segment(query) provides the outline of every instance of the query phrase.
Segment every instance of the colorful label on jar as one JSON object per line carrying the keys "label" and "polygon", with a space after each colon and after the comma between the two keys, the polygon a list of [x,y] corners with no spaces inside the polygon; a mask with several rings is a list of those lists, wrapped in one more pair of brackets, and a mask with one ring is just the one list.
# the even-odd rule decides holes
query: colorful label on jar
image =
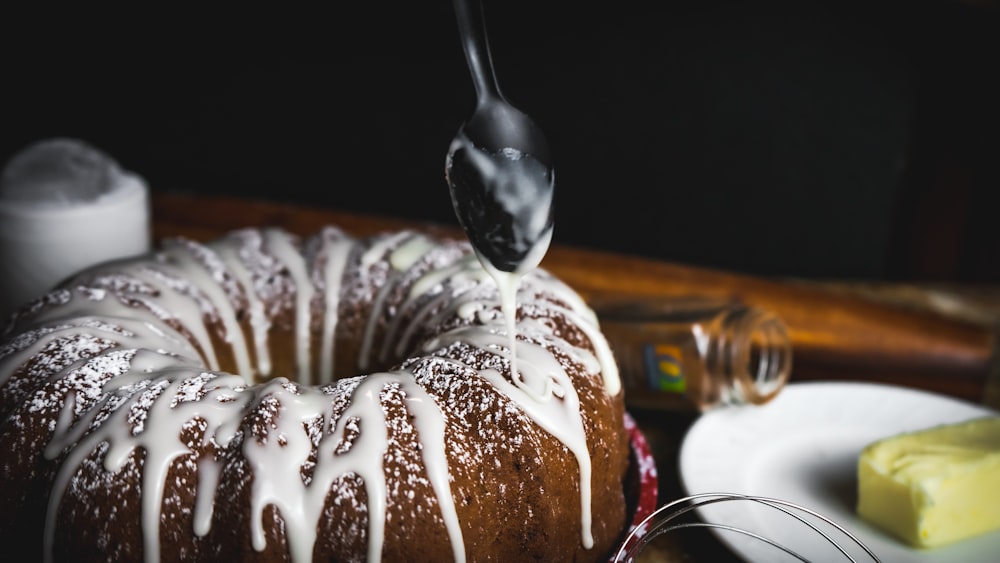
{"label": "colorful label on jar", "polygon": [[645,371],[649,388],[666,392],[683,393],[686,389],[686,382],[681,364],[682,350],[676,346],[660,344],[645,344],[643,353],[645,366]]}

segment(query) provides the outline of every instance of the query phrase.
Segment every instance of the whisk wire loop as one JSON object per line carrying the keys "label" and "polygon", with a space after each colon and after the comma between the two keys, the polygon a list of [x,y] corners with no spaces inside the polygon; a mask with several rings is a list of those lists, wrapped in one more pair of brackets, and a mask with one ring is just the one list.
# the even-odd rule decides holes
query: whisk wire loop
{"label": "whisk wire loop", "polygon": [[801,514],[806,514],[830,526],[863,550],[875,563],[879,563],[879,558],[853,534],[829,518],[809,508],[784,500],[766,497],[734,493],[700,493],[677,499],[660,507],[631,530],[613,560],[617,562],[632,562],[656,537],[671,531],[688,528],[708,528],[738,533],[770,545],[803,562],[810,561],[806,557],[772,539],[750,530],[718,522],[686,522],[670,524],[687,513],[712,504],[734,501],[754,502],[778,511],[804,524],[830,544],[848,561],[857,563],[856,559],[829,533]]}
{"label": "whisk wire loop", "polygon": [[[693,522],[678,524],[671,526],[657,528],[658,535],[679,529],[688,528],[702,528],[719,529],[741,534],[768,544],[776,548],[805,563],[808,563],[808,559],[789,548],[769,538],[742,528],[716,523]],[[648,539],[643,541],[643,546],[653,539],[653,536]]]}

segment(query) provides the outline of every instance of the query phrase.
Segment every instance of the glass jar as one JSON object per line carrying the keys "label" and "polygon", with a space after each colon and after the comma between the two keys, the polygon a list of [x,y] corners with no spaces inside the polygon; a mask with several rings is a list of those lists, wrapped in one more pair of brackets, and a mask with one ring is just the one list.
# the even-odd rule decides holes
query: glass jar
{"label": "glass jar", "polygon": [[792,361],[792,350],[785,323],[772,312],[731,301],[696,298],[641,298],[625,300],[593,299],[591,303],[618,362],[625,393],[626,404],[630,407],[698,412],[726,404],[764,404],[777,395],[788,380]]}

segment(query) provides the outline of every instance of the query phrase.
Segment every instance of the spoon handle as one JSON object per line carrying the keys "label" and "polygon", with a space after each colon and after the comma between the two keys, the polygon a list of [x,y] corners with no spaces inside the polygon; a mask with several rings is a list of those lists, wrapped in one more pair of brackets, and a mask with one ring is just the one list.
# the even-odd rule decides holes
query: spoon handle
{"label": "spoon handle", "polygon": [[453,3],[466,58],[474,83],[480,103],[491,98],[502,98],[493,67],[486,33],[485,18],[481,0],[454,0]]}

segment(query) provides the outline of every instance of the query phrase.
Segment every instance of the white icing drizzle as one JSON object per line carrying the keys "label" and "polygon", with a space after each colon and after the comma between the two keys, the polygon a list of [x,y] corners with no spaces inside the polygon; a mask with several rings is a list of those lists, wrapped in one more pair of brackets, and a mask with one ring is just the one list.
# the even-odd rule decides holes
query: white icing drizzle
{"label": "white icing drizzle", "polygon": [[[480,375],[520,406],[529,417],[563,444],[573,453],[579,467],[581,515],[581,544],[587,548],[593,547],[591,504],[591,465],[585,430],[580,414],[579,399],[570,377],[556,359],[545,348],[530,342],[522,341],[518,347],[521,361],[521,371],[512,372],[513,381],[509,380],[495,370],[489,369],[480,371]],[[426,347],[428,351],[456,342],[470,343],[484,350],[490,350],[496,353],[509,343],[509,339],[481,327],[472,326],[455,330],[433,340]],[[559,347],[556,340],[548,339]]]}
{"label": "white icing drizzle", "polygon": [[408,231],[398,232],[374,238],[370,247],[362,256],[360,262],[361,266],[365,268],[369,268],[383,258],[386,252],[390,249],[397,246],[407,239],[413,236],[413,233]]}
{"label": "white icing drizzle", "polygon": [[253,372],[245,338],[237,320],[232,304],[222,287],[203,266],[189,255],[185,248],[175,245],[167,245],[162,254],[177,265],[170,268],[174,276],[190,279],[194,285],[206,294],[214,307],[219,313],[219,319],[224,324],[226,342],[230,344],[233,350],[239,373],[249,374]]}
{"label": "white icing drizzle", "polygon": [[486,272],[478,266],[478,262],[473,254],[466,254],[449,266],[428,272],[423,276],[411,287],[407,297],[407,301],[413,301],[418,297],[430,292],[436,287],[449,280],[454,282],[460,279],[471,282],[479,282],[486,278]]}
{"label": "white icing drizzle", "polygon": [[[415,236],[390,254],[388,261],[396,272],[405,272],[427,256],[436,246],[432,240],[425,236]],[[414,294],[412,286],[403,301],[394,306],[395,310],[387,325],[385,335],[382,340],[382,344],[377,360],[384,365],[389,359],[389,354],[392,348],[391,343],[397,341],[396,335],[403,316],[403,312],[407,311],[422,294]],[[399,352],[396,357],[401,357]]]}
{"label": "white icing drizzle", "polygon": [[[253,336],[254,348],[257,361],[256,372],[265,378],[271,374],[272,368],[268,343],[268,334],[272,324],[265,313],[263,303],[255,292],[251,274],[241,260],[231,240],[223,239],[210,245],[227,267],[237,281],[243,286],[247,299]],[[252,372],[245,372],[246,377],[252,377]]]}
{"label": "white icing drizzle", "polygon": [[597,357],[607,393],[612,396],[617,395],[621,389],[621,382],[617,364],[610,347],[604,335],[600,331],[596,321],[592,323],[587,321],[583,314],[575,310],[559,308],[569,321],[582,330],[593,344]]}
{"label": "white icing drizzle", "polygon": [[[169,284],[161,277],[150,275],[148,263],[140,261],[123,262],[110,265],[119,274],[113,277],[133,280],[147,285],[156,292],[155,296],[131,292],[124,289],[113,289],[122,297],[132,299],[143,304],[159,319],[177,321],[189,331],[196,341],[209,368],[214,370],[220,367],[203,319],[203,312],[194,299]],[[35,325],[57,318],[73,318],[82,317],[127,319],[136,316],[136,308],[123,303],[112,294],[112,289],[106,289],[102,284],[114,285],[121,282],[107,277],[102,278],[98,268],[94,286],[87,285],[88,298],[75,298],[62,307],[43,312],[35,319]]]}
{"label": "white icing drizzle", "polygon": [[[305,485],[300,476],[301,464],[309,455],[313,444],[301,430],[303,424],[322,416],[329,408],[329,399],[317,390],[299,389],[293,393],[279,387],[274,381],[267,385],[273,390],[259,395],[275,398],[281,403],[282,413],[271,435],[283,438],[280,442],[269,438],[264,444],[243,450],[255,471],[253,499],[253,546],[260,551],[266,546],[262,523],[265,507],[275,505],[283,518],[293,561],[310,561],[316,539],[316,525],[324,509],[325,493],[338,477],[353,474],[363,479],[368,497],[368,561],[380,561],[385,530],[387,492],[383,460],[388,447],[387,426],[380,398],[381,390],[390,385],[398,385],[406,395],[406,408],[413,416],[413,422],[422,438],[421,454],[437,498],[453,547],[455,560],[464,561],[464,544],[451,493],[444,443],[444,426],[443,415],[434,400],[405,372],[384,372],[365,376],[353,391],[351,404],[339,417],[333,430],[325,434],[318,447],[317,462],[311,481]],[[347,426],[352,420],[365,430],[354,437],[347,451],[339,451]]]}
{"label": "white icing drizzle", "polygon": [[[370,369],[370,357],[376,328],[387,298],[394,282],[402,271],[396,264],[410,265],[422,256],[416,254],[414,250],[428,250],[430,246],[422,235],[408,231],[404,231],[393,236],[385,237],[381,244],[376,244],[363,256],[362,263],[370,262],[376,255],[381,256],[390,251],[388,262],[391,268],[389,278],[376,294],[373,302],[372,311],[366,320],[360,345],[359,360],[359,368],[363,371]],[[395,246],[395,250],[389,251]]]}
{"label": "white icing drizzle", "polygon": [[516,382],[519,378],[517,361],[518,355],[516,350],[517,344],[516,314],[517,308],[517,293],[521,278],[523,274],[519,272],[504,272],[492,266],[488,261],[480,259],[483,266],[495,282],[499,293],[501,310],[508,342],[507,344],[509,351],[508,355],[510,363],[511,376]]}
{"label": "white icing drizzle", "polygon": [[[195,291],[189,284],[177,285],[170,284],[168,279],[156,275],[155,270],[151,270],[144,263],[134,263],[130,265],[116,266],[128,276],[140,280],[154,288],[157,292],[155,299],[147,297],[140,298],[154,310],[159,311],[160,318],[173,318],[182,324],[196,339],[210,369],[218,370],[220,365],[206,324],[200,320],[208,312],[203,306],[207,307],[208,303],[199,303],[198,299],[193,299],[188,295],[188,291]],[[93,314],[101,314],[99,310]],[[191,321],[197,319],[196,323]]]}
{"label": "white icing drizzle", "polygon": [[203,537],[210,532],[214,506],[215,494],[208,494],[209,491],[216,491],[223,469],[222,463],[211,458],[203,457],[198,461],[198,485],[193,516],[193,531],[196,536]]}
{"label": "white icing drizzle", "polygon": [[[200,417],[208,422],[209,429],[206,435],[224,447],[236,433],[223,430],[241,419],[240,414],[244,404],[235,390],[245,382],[238,375],[220,376],[214,388],[207,391],[208,400],[192,401],[173,406],[172,401],[156,400],[163,396],[176,397],[180,388],[188,383],[192,373],[189,368],[179,367],[176,359],[143,350],[136,353],[127,372],[112,379],[105,386],[106,394],[101,404],[113,402],[117,390],[134,385],[143,392],[132,391],[101,425],[92,426],[91,422],[103,409],[92,407],[82,419],[71,426],[72,417],[62,416],[45,455],[52,459],[69,446],[73,446],[63,463],[55,481],[50,499],[46,527],[46,548],[51,549],[57,508],[76,469],[86,457],[103,443],[107,444],[103,467],[110,472],[120,471],[133,452],[140,448],[145,450],[142,472],[142,527],[146,561],[154,562],[159,560],[159,516],[168,469],[174,460],[192,452],[181,440],[183,427],[193,418]],[[145,420],[138,429],[129,416],[140,401],[152,401]],[[73,407],[73,397],[67,397],[64,412]],[[50,551],[45,557],[51,561]]]}
{"label": "white icing drizzle", "polygon": [[311,371],[310,352],[310,305],[314,290],[303,256],[291,243],[288,234],[275,229],[268,229],[264,232],[267,247],[288,269],[292,276],[296,286],[295,329],[295,346],[298,369],[297,378],[298,382],[308,384]]}
{"label": "white icing drizzle", "polygon": [[[506,320],[505,324],[509,341],[511,372],[517,378],[516,327],[517,293],[522,277],[537,268],[550,245],[553,232],[551,225],[534,241],[513,272],[506,272],[497,268],[484,256],[476,250],[476,255],[484,269],[488,272],[496,284],[500,295],[501,310]],[[528,222],[538,225],[544,223],[546,209],[542,206],[528,206],[519,208],[528,210]],[[517,197],[505,198],[505,205],[516,207],[524,203]],[[513,213],[514,218],[524,214]]]}
{"label": "white icing drizzle", "polygon": [[335,351],[336,330],[339,319],[339,296],[342,285],[342,279],[354,241],[338,230],[327,228],[322,233],[322,239],[323,249],[326,253],[326,260],[324,272],[325,291],[324,296],[325,313],[321,343],[319,382],[323,384],[331,382],[333,378],[333,363]]}
{"label": "white icing drizzle", "polygon": [[[518,352],[516,315],[518,288],[524,276],[537,268],[550,245],[553,231],[550,226],[533,244],[526,255],[512,272],[506,272],[494,267],[488,258],[475,251],[480,263],[493,279],[498,289],[507,342],[510,375],[513,385],[492,369],[480,372],[498,388],[506,392],[525,410],[534,421],[551,433],[572,451],[578,462],[581,498],[581,533],[583,546],[590,549],[593,545],[591,525],[590,489],[591,467],[585,432],[579,413],[579,400],[568,376],[556,360],[543,349],[531,345],[525,352]],[[522,355],[529,359],[523,373],[519,360]],[[543,406],[561,404],[563,408]],[[552,400],[553,394],[561,400]],[[484,348],[488,341],[479,345]],[[472,342],[479,338],[471,336]]]}
{"label": "white icing drizzle", "polygon": [[404,271],[408,269],[423,258],[426,254],[434,248],[434,242],[424,235],[418,234],[414,234],[412,237],[401,245],[390,254],[388,258],[390,264],[396,271]]}
{"label": "white icing drizzle", "polygon": [[[457,561],[465,560],[465,544],[452,492],[446,438],[448,419],[434,396],[411,372],[401,369],[342,380],[321,388],[298,385],[281,377],[253,386],[252,369],[265,376],[271,372],[268,337],[271,326],[239,245],[250,243],[233,236],[208,245],[246,294],[256,353],[254,366],[229,295],[183,245],[171,247],[155,261],[140,260],[114,265],[114,271],[124,272],[155,288],[155,295],[126,293],[154,313],[124,303],[113,288],[75,288],[64,301],[33,316],[34,339],[0,357],[0,379],[58,337],[97,334],[116,344],[89,359],[54,367],[47,380],[55,381],[91,366],[109,364],[100,393],[70,391],[62,396],[46,457],[64,457],[49,500],[45,537],[54,539],[57,510],[81,462],[98,451],[108,472],[119,471],[141,450],[143,542],[147,561],[159,560],[159,524],[168,471],[180,458],[195,456],[193,447],[181,441],[193,419],[200,422],[201,449],[239,447],[252,472],[252,547],[265,550],[264,514],[273,505],[281,516],[292,561],[311,561],[328,492],[339,478],[354,475],[362,480],[367,498],[369,562],[381,558],[390,498],[383,461],[390,446],[388,412],[382,396],[390,389],[402,396],[407,418],[421,439],[419,453]],[[607,390],[620,389],[614,362],[592,312],[574,292],[543,272],[520,273],[495,287],[485,282],[490,277],[470,255],[456,256],[450,263],[430,269],[413,279],[402,304],[393,304],[385,349],[403,350],[422,325],[441,326],[457,319],[459,323],[423,345],[425,353],[458,341],[509,359],[510,377],[489,368],[478,373],[573,454],[579,470],[581,545],[592,547],[591,464],[578,397],[571,376],[547,348],[556,347],[592,375],[602,372]],[[386,316],[387,298],[406,273],[437,247],[429,238],[408,231],[376,238],[360,256],[352,252],[357,241],[337,231],[327,231],[318,252],[325,252],[322,336],[318,378],[331,381],[339,296],[349,260],[358,260],[366,268],[387,257],[391,268],[385,283],[377,287],[361,345],[364,362],[374,341],[375,319]],[[310,305],[315,292],[309,265],[285,232],[262,231],[267,250],[288,269],[295,283],[295,345],[299,381],[310,381]],[[568,307],[551,302],[539,303],[578,325],[592,342],[596,355],[558,338],[545,321],[526,318],[517,323],[512,303],[519,284],[522,291],[547,291]],[[211,532],[213,501],[223,477],[223,462],[199,454],[196,500],[191,509],[195,536]],[[243,376],[216,372],[214,352],[202,322],[207,306],[219,316]],[[183,335],[167,326],[164,319],[177,319],[204,350],[203,362]],[[406,326],[396,327],[393,315],[417,306]],[[254,413],[270,413],[264,429],[249,426]],[[183,274],[192,286],[180,289],[169,280]],[[163,267],[164,276],[150,274],[152,267]],[[338,407],[335,398],[346,394],[348,402]],[[524,339],[513,346],[518,330]]]}
{"label": "white icing drizzle", "polygon": [[560,299],[568,303],[572,309],[560,309],[574,325],[581,329],[592,343],[600,363],[606,392],[611,396],[615,396],[622,390],[619,369],[609,344],[600,329],[597,315],[585,302],[579,294],[572,290],[561,281],[546,272],[540,272],[537,281],[543,283],[549,291],[560,296]]}
{"label": "white icing drizzle", "polygon": [[[401,309],[409,308],[416,300],[425,295],[437,293],[433,300],[427,302],[406,326],[401,337],[396,337],[397,328],[394,323],[383,345],[388,348],[395,342],[394,354],[399,358],[407,351],[415,332],[419,327],[428,325],[427,319],[442,305],[451,299],[461,299],[460,295],[472,286],[480,283],[489,277],[472,254],[466,254],[448,266],[428,271],[413,284]],[[453,291],[443,291],[445,282],[450,282]],[[452,311],[446,308],[445,312],[449,313]]]}

